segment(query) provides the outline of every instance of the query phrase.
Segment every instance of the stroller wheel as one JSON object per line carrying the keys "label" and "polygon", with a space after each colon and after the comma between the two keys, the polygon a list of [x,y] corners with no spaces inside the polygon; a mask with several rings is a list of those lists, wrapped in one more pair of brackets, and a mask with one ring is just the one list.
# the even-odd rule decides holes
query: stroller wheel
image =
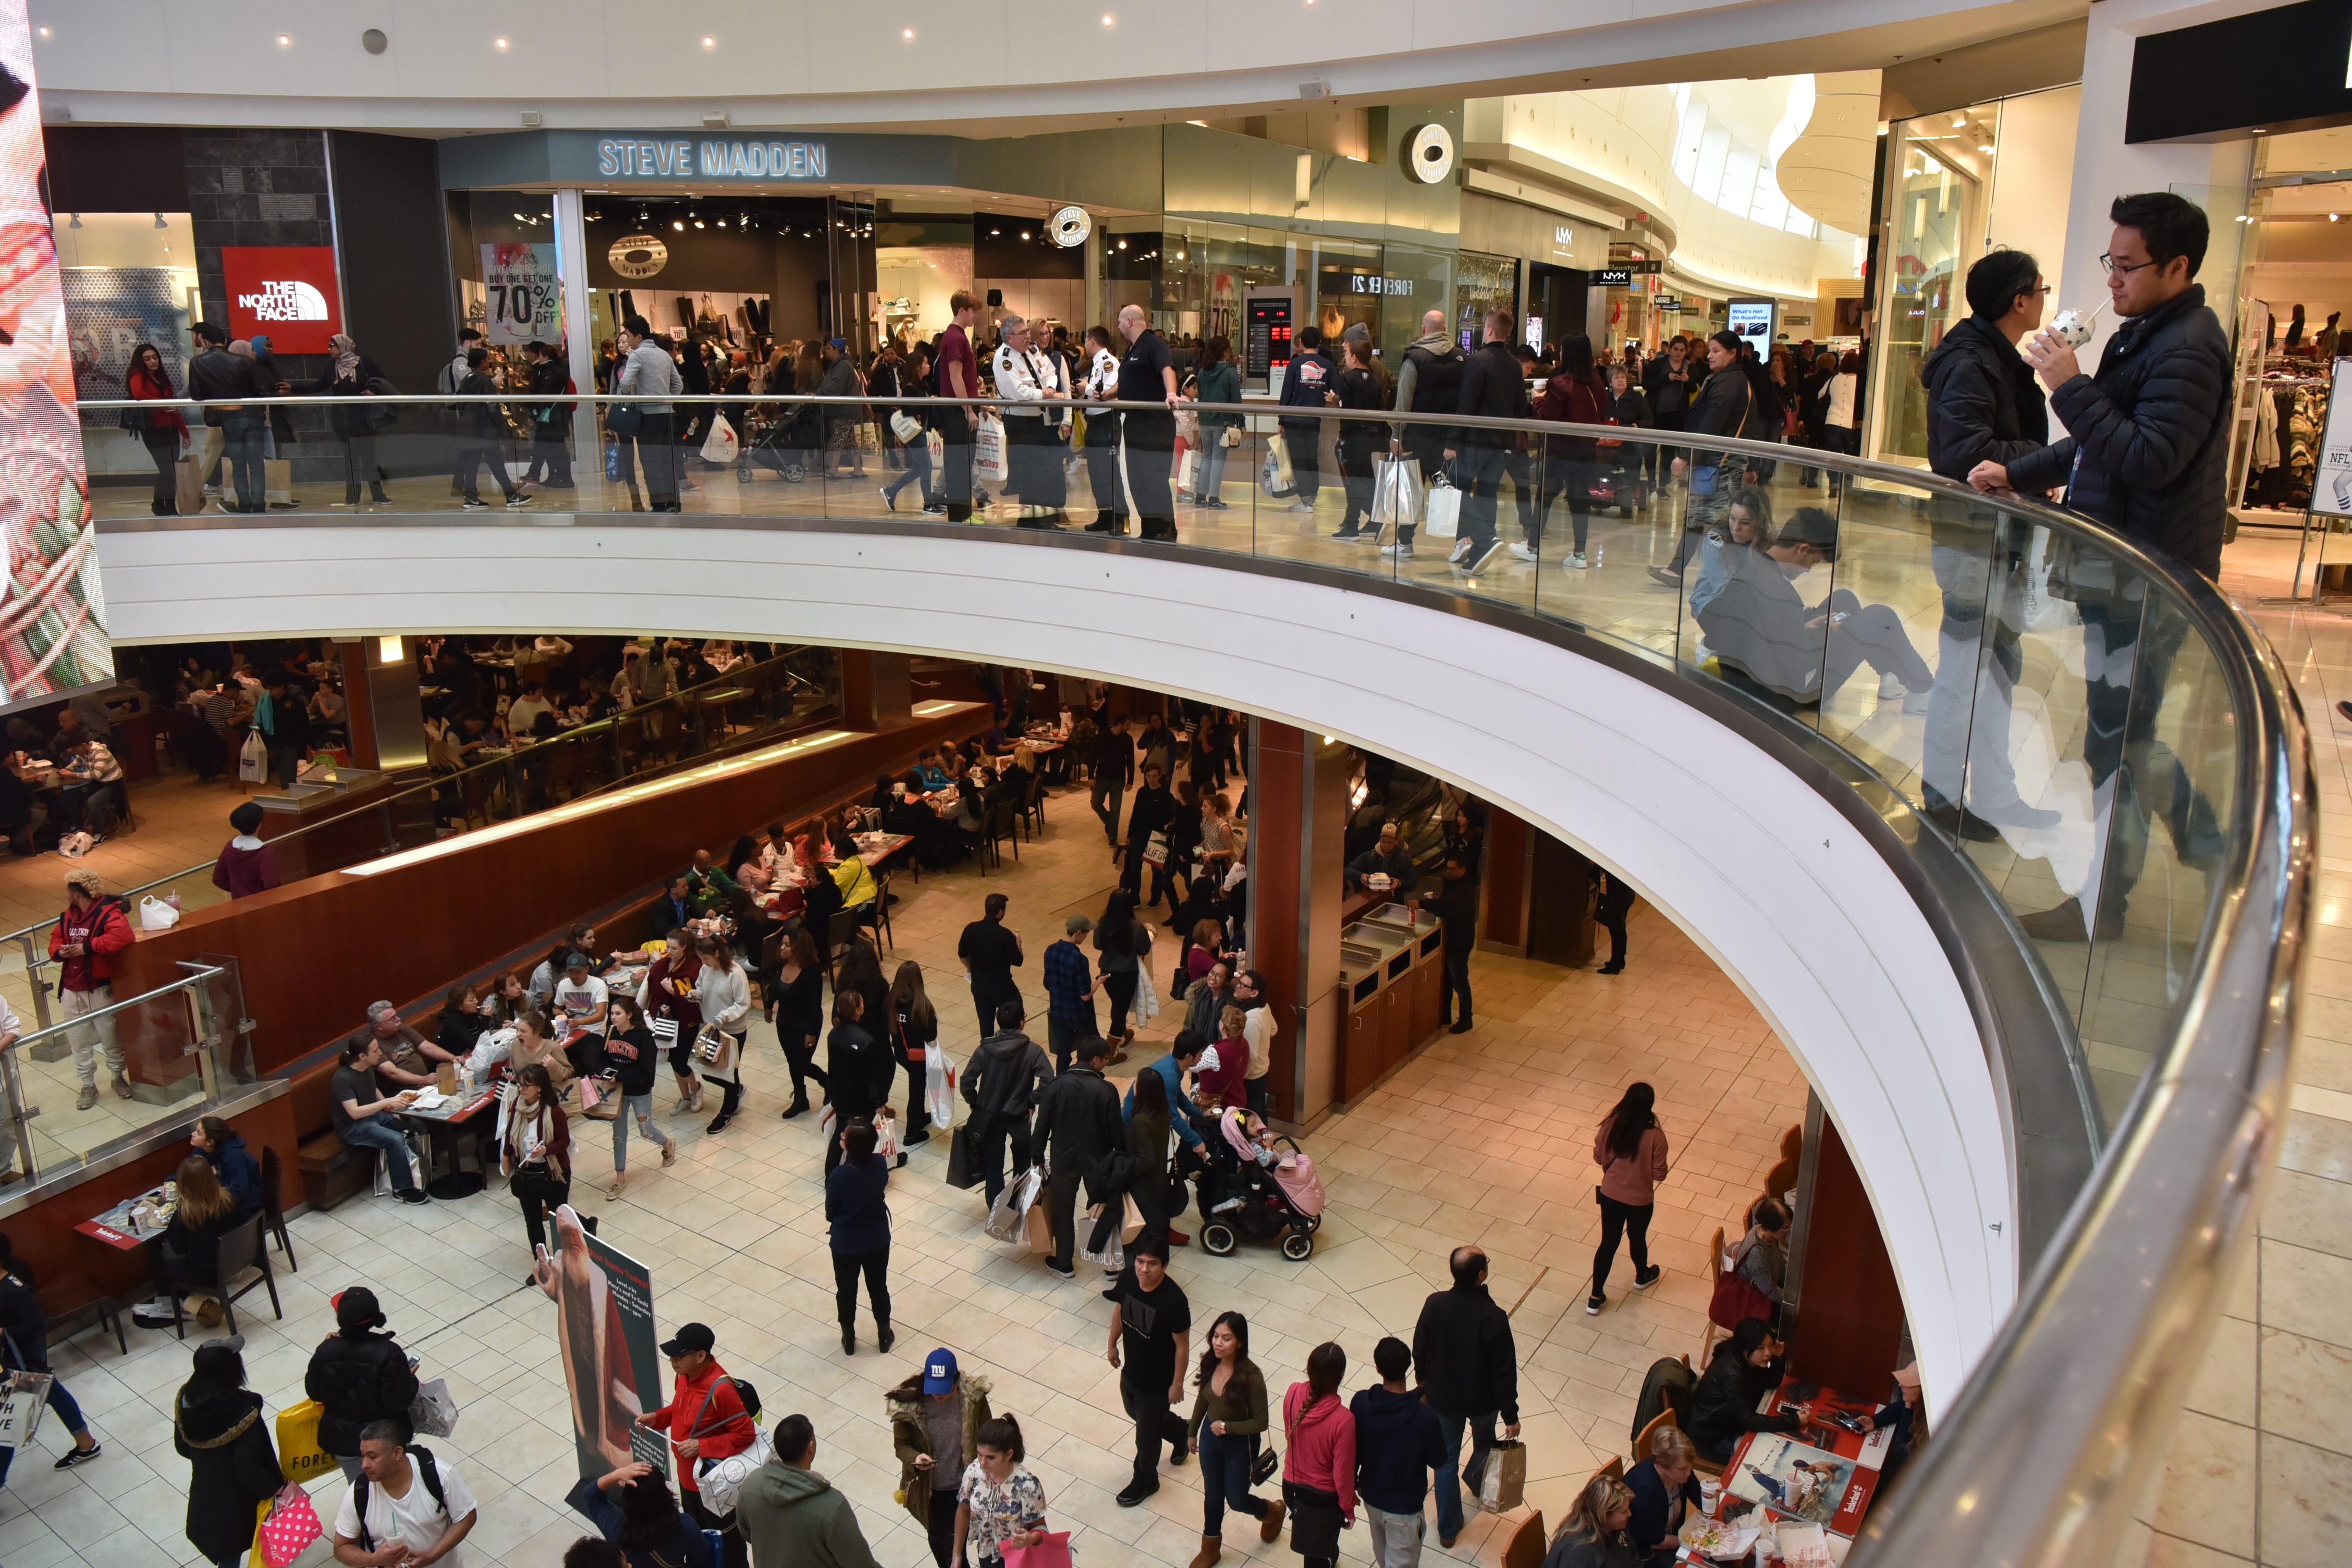
{"label": "stroller wheel", "polygon": [[1200,1234],[1201,1242],[1206,1251],[1213,1256],[1223,1257],[1231,1255],[1235,1249],[1236,1235],[1231,1226],[1222,1222],[1216,1222],[1204,1226]]}
{"label": "stroller wheel", "polygon": [[1295,1262],[1304,1262],[1310,1257],[1314,1247],[1314,1239],[1310,1233],[1299,1230],[1286,1232],[1280,1242],[1280,1250],[1285,1258]]}
{"label": "stroller wheel", "polygon": [[798,462],[787,462],[782,466],[781,473],[783,479],[791,483],[799,483],[804,480],[806,473],[804,465]]}

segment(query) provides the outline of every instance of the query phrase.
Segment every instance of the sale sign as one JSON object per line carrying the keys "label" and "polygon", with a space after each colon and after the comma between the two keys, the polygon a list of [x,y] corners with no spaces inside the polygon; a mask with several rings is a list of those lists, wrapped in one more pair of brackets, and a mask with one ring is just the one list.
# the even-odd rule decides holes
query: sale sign
{"label": "sale sign", "polygon": [[332,247],[229,247],[221,251],[230,334],[236,339],[268,336],[274,353],[323,353],[331,352],[330,337],[342,331],[335,252]]}
{"label": "sale sign", "polygon": [[560,343],[562,328],[562,301],[554,246],[551,244],[499,243],[482,246],[485,289],[485,330],[489,342],[514,344],[540,341],[554,346]]}

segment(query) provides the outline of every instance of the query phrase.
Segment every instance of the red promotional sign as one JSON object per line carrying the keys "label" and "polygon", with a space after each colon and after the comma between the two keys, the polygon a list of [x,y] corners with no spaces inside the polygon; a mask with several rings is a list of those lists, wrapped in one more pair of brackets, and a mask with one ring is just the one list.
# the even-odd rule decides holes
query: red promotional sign
{"label": "red promotional sign", "polygon": [[335,256],[332,247],[224,247],[221,253],[228,307],[228,329],[234,338],[269,337],[274,353],[322,353],[330,351],[330,336],[342,331]]}

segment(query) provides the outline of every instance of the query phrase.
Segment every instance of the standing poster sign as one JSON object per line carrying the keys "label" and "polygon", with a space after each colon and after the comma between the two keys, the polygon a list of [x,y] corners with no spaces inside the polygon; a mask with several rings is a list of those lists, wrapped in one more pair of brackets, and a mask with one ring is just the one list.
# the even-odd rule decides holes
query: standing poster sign
{"label": "standing poster sign", "polygon": [[557,1302],[559,1351],[570,1394],[580,1476],[591,1480],[635,1458],[667,1474],[669,1448],[663,1434],[637,1429],[637,1416],[666,1403],[656,1337],[649,1268],[583,1229],[577,1213],[568,1204],[556,1210],[551,1226],[554,1255],[541,1249],[535,1271],[541,1287]]}
{"label": "standing poster sign", "polygon": [[518,345],[538,340],[554,345],[561,341],[562,300],[555,248],[552,244],[499,243],[481,246],[485,290],[485,331],[489,342]]}
{"label": "standing poster sign", "polygon": [[2313,484],[2313,506],[2315,510],[2337,516],[2352,516],[2352,356],[2334,361],[2328,407]]}

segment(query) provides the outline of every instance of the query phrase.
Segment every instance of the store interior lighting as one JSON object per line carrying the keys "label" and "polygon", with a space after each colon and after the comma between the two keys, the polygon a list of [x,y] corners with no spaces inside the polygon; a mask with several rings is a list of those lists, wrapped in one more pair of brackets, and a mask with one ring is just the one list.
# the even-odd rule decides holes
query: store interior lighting
{"label": "store interior lighting", "polygon": [[84,226],[79,214],[77,212],[70,214],[68,226],[68,229],[79,230]]}
{"label": "store interior lighting", "polygon": [[167,229],[169,225],[160,211],[153,214],[153,227],[158,230]]}

